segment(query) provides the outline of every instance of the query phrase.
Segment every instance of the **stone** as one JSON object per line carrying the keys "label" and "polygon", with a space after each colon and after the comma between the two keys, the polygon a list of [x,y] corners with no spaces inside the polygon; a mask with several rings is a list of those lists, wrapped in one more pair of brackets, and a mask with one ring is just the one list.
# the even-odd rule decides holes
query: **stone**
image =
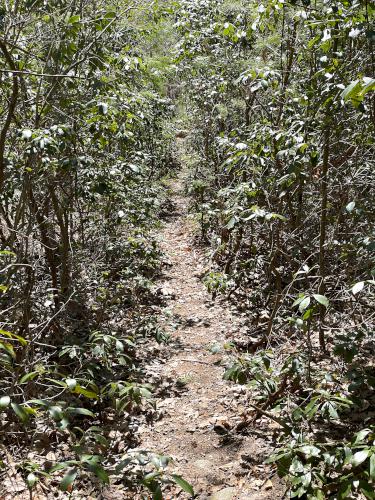
{"label": "stone", "polygon": [[235,497],[237,493],[237,489],[233,487],[228,487],[218,491],[209,497],[209,500],[233,500]]}

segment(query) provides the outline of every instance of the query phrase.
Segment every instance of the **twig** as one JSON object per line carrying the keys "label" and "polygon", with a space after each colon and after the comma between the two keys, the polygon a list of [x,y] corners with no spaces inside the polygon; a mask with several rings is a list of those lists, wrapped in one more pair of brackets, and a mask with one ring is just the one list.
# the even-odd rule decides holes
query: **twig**
{"label": "twig", "polygon": [[0,73],[10,73],[18,75],[18,74],[26,76],[37,76],[41,77],[60,78],[67,78],[80,79],[84,79],[87,77],[75,76],[77,75],[61,74],[48,74],[40,73],[29,71],[16,70],[8,69],[0,69]]}
{"label": "twig", "polygon": [[264,410],[257,406],[253,404],[248,402],[247,404],[261,414],[274,421],[280,425],[283,429],[289,432],[292,428],[288,425],[281,419]]}
{"label": "twig", "polygon": [[179,361],[195,363],[203,364],[211,366],[214,366],[214,364],[199,360],[187,359],[180,359]]}

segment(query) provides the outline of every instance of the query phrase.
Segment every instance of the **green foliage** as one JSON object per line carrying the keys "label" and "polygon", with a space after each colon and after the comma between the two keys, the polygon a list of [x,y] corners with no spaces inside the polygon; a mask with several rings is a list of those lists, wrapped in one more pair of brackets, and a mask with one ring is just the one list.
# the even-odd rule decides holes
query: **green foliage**
{"label": "green foliage", "polygon": [[[152,409],[152,388],[141,372],[146,343],[167,341],[167,337],[159,326],[151,305],[156,301],[152,282],[159,275],[161,256],[154,234],[166,195],[162,179],[174,170],[172,120],[174,109],[167,87],[171,64],[157,39],[158,26],[170,27],[169,8],[148,3],[134,8],[121,1],[109,4],[104,1],[85,2],[8,2],[1,11],[0,60],[4,70],[0,79],[0,151],[1,261],[0,282],[1,300],[0,360],[2,425],[9,430],[4,444],[10,451],[18,447],[17,456],[21,460],[32,451],[35,457],[34,465],[25,465],[25,480],[31,491],[39,480],[45,481],[64,470],[59,487],[70,494],[82,475],[92,474],[106,485],[119,457],[111,453],[113,421],[131,424],[134,415]],[[42,469],[43,455],[35,442],[42,427],[52,449],[56,447],[56,463],[47,472]],[[157,76],[147,48],[154,45],[155,58],[164,61]],[[59,442],[66,442],[65,461],[59,454]],[[132,443],[132,433],[127,433],[127,447]],[[142,480],[135,473],[133,488]],[[150,14],[157,20],[156,25],[148,23]],[[15,436],[25,434],[23,445]]]}
{"label": "green foliage", "polygon": [[366,498],[374,499],[373,486],[375,479],[375,451],[374,430],[364,429],[354,435],[351,442],[311,443],[302,435],[296,434],[287,446],[278,450],[275,454],[270,457],[269,462],[277,464],[279,475],[288,479],[291,484],[291,498],[321,499],[330,498],[347,498],[360,493]]}
{"label": "green foliage", "polygon": [[[373,498],[373,480],[368,473],[373,454],[373,432],[365,443],[356,443],[353,436],[369,424],[363,407],[373,405],[374,393],[370,335],[373,330],[374,292],[373,288],[374,248],[372,235],[374,186],[374,119],[373,42],[371,20],[375,11],[371,2],[326,1],[322,2],[269,0],[261,2],[187,1],[181,2],[176,25],[181,34],[176,56],[181,75],[188,79],[185,89],[191,131],[189,146],[198,161],[193,165],[190,186],[193,209],[202,222],[202,232],[211,246],[211,267],[203,278],[211,293],[224,292],[246,315],[246,333],[241,340],[247,352],[237,352],[225,373],[226,380],[245,385],[260,406],[253,408],[256,420],[262,413],[280,424],[283,435],[275,460],[280,474],[288,479],[293,498],[342,498],[359,495]],[[344,444],[337,442],[331,420],[341,427]],[[363,461],[357,465],[348,457],[357,455]],[[355,420],[350,418],[350,412],[360,413]]]}
{"label": "green foliage", "polygon": [[[123,474],[122,481],[141,483],[156,498],[161,498],[163,485],[172,482],[193,497],[192,487],[182,478],[164,471],[170,459],[146,454],[121,459],[111,454],[111,430],[117,418],[131,423],[135,413],[152,409],[152,388],[141,369],[149,343],[169,341],[155,316],[153,282],[160,271],[161,254],[154,236],[167,194],[162,180],[175,169],[173,117],[177,111],[184,128],[193,131],[186,141],[190,170],[188,189],[204,242],[211,245],[211,266],[203,280],[211,295],[225,294],[248,314],[248,353],[237,352],[225,374],[226,380],[246,385],[261,407],[255,410],[284,424],[279,449],[273,459],[281,475],[287,478],[294,498],[344,498],[361,494],[373,499],[375,458],[373,431],[365,420],[364,407],[373,403],[375,380],[371,359],[374,299],[374,115],[373,4],[360,1],[256,1],[193,0],[149,2],[131,5],[121,1],[75,2],[7,2],[0,9],[0,89],[0,308],[0,360],[2,425],[8,429],[6,446],[12,451],[20,444],[14,436],[26,436],[19,454],[28,488],[61,472],[60,488],[70,493],[81,475],[92,474],[105,484],[112,473]],[[25,459],[41,427],[53,446],[65,439],[69,456],[47,469]],[[332,421],[343,429],[342,444],[333,437]],[[360,413],[358,421],[351,419],[351,411]]]}

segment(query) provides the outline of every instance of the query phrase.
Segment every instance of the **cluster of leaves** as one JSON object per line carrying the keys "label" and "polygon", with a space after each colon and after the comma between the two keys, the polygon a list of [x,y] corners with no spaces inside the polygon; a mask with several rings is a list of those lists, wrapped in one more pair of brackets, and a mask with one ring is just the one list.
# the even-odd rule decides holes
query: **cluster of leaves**
{"label": "cluster of leaves", "polygon": [[[240,310],[247,312],[248,336],[241,342],[251,354],[239,355],[225,377],[240,383],[247,383],[261,403],[260,410],[284,422],[279,453],[274,457],[283,476],[289,478],[293,497],[342,498],[361,493],[373,499],[373,432],[360,430],[369,425],[366,408],[374,402],[373,327],[375,262],[374,257],[374,111],[373,4],[365,1],[330,0],[239,2],[186,0],[181,2],[176,25],[181,37],[177,50],[180,74],[191,75],[186,91],[191,128],[195,131],[189,146],[200,159],[192,168],[191,195],[203,237],[212,247],[212,268],[204,279],[209,290],[232,298]],[[333,427],[342,424],[344,445],[332,440]],[[300,448],[304,446],[313,446],[307,456]],[[334,425],[320,426],[327,417]],[[314,407],[312,418],[303,412]],[[260,354],[268,347],[272,353]]]}
{"label": "cluster of leaves", "polygon": [[[133,414],[152,409],[151,388],[142,377],[142,352],[152,336],[161,342],[166,338],[155,323],[151,285],[160,268],[160,252],[152,233],[158,226],[165,193],[162,180],[175,167],[170,122],[174,110],[161,74],[157,79],[142,53],[149,32],[145,32],[144,23],[156,13],[153,3],[90,1],[37,1],[30,2],[7,2],[0,10],[0,86],[1,90],[0,111],[0,291],[1,295],[0,366],[1,387],[0,402],[2,443],[11,451],[30,489],[37,488],[39,480],[68,469],[60,484],[62,490],[71,491],[77,474],[93,473],[102,483],[108,483],[118,458],[111,435],[120,428],[125,448],[134,444]],[[159,473],[141,480],[151,489],[160,491]],[[55,449],[55,459],[46,463],[45,454]],[[177,475],[173,481],[186,489],[186,484]],[[5,476],[9,458],[3,460]]]}

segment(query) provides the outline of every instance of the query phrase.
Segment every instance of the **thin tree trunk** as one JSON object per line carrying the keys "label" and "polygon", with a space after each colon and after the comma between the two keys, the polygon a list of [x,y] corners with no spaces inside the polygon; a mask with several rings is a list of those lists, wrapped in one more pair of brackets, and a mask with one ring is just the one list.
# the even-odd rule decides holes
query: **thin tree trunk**
{"label": "thin tree trunk", "polygon": [[[322,169],[321,188],[321,213],[320,226],[319,249],[319,263],[320,277],[319,294],[324,295],[326,290],[326,252],[325,248],[327,227],[327,213],[328,191],[328,177],[329,165],[330,143],[330,131],[329,126],[327,126],[324,133],[324,144]],[[324,352],[326,349],[326,343],[324,325],[325,307],[320,304],[319,342],[321,348]]]}

